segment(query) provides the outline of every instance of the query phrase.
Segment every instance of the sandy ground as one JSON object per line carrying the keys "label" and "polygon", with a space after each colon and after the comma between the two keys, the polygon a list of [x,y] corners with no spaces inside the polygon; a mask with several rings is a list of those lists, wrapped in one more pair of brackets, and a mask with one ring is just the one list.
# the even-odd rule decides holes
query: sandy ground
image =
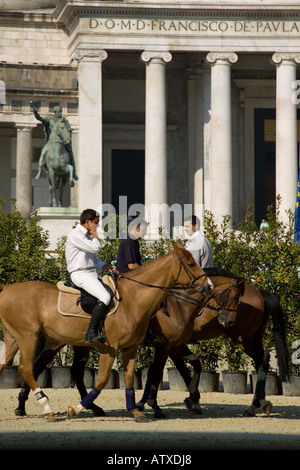
{"label": "sandy ground", "polygon": [[[106,413],[106,417],[94,418],[91,412],[85,411],[72,420],[66,420],[67,405],[78,403],[79,397],[76,389],[44,389],[57,416],[55,422],[48,422],[40,416],[41,408],[31,393],[27,406],[27,417],[16,417],[14,413],[17,403],[18,389],[0,389],[0,450],[16,451],[29,450],[97,450],[108,465],[111,458],[122,458],[122,451],[128,451],[130,455],[138,456],[144,450],[148,450],[155,458],[165,452],[169,455],[176,455],[181,452],[186,456],[203,450],[300,450],[300,397],[274,396],[268,397],[274,405],[269,418],[260,411],[254,418],[244,417],[243,412],[251,404],[252,394],[232,395],[221,392],[203,393],[201,397],[203,415],[192,415],[183,404],[187,392],[164,390],[159,391],[159,403],[167,415],[167,420],[154,420],[152,409],[146,406],[145,413],[149,419],[148,423],[135,423],[125,408],[124,390],[104,390],[95,403],[102,407]],[[142,390],[136,390],[137,401],[142,397]]]}

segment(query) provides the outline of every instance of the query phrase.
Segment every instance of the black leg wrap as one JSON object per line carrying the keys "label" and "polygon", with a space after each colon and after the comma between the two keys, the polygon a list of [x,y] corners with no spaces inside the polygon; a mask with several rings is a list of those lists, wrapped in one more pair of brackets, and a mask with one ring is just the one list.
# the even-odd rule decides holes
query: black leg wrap
{"label": "black leg wrap", "polygon": [[43,393],[45,392],[41,391],[37,393],[36,392],[35,396],[37,400],[41,400],[39,399],[46,397],[48,400],[48,397]]}

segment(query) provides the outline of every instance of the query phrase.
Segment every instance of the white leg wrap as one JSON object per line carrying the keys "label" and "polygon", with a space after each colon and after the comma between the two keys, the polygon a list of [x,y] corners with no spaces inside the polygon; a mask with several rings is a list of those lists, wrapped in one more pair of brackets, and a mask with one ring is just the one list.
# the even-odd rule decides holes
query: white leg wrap
{"label": "white leg wrap", "polygon": [[44,413],[53,413],[52,408],[51,410],[50,404],[48,398],[40,388],[36,388],[38,389],[34,390],[34,393],[37,399],[39,404],[44,407]]}

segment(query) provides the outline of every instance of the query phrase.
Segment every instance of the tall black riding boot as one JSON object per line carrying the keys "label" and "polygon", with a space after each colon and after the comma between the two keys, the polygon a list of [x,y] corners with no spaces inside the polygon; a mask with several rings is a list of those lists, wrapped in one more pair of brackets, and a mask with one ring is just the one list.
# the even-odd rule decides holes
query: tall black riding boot
{"label": "tall black riding boot", "polygon": [[103,301],[98,301],[96,305],[93,310],[92,315],[88,329],[86,333],[85,342],[88,343],[93,343],[97,341],[101,342],[105,342],[107,338],[103,335],[99,334],[99,328],[100,322],[102,326],[103,325],[106,312],[107,312],[107,305],[102,302]]}

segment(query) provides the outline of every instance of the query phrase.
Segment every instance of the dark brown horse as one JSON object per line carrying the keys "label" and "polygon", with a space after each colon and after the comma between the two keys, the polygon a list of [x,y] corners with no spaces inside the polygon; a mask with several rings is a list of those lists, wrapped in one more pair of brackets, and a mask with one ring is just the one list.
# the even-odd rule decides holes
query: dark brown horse
{"label": "dark brown horse", "polygon": [[[200,316],[195,317],[192,336],[186,342],[195,342],[212,339],[225,334],[253,360],[258,373],[256,389],[252,404],[244,413],[248,416],[254,416],[257,409],[262,407],[266,414],[270,413],[273,404],[265,400],[265,384],[268,367],[268,355],[263,348],[263,337],[268,322],[271,316],[273,322],[274,342],[278,360],[280,377],[282,381],[288,380],[288,352],[285,337],[285,325],[283,313],[278,300],[276,296],[255,286],[245,284],[245,290],[240,299],[234,325],[224,326],[219,322],[216,314],[208,308],[204,308]],[[181,374],[188,388],[190,395],[185,401],[186,406],[193,411],[201,413],[201,409],[199,405],[200,394],[198,388],[202,367],[199,358],[194,355],[185,344],[173,343],[166,333],[165,338],[165,344],[154,343],[155,348],[153,362],[150,367],[143,397],[138,404],[139,409],[143,409],[146,402],[153,408],[156,417],[165,417],[157,402],[157,392],[167,358],[169,355]],[[187,303],[180,303],[169,295],[166,299],[166,309],[170,318],[180,314],[184,311],[191,308]],[[234,275],[214,268],[204,269],[214,284],[216,290],[218,284],[218,278],[216,274]],[[151,323],[152,331],[157,334],[161,327],[160,323],[165,314],[162,310]],[[194,373],[192,379],[185,363],[185,359],[193,366]],[[216,300],[212,299],[211,304]]]}
{"label": "dark brown horse", "polygon": [[[233,279],[222,276],[218,281],[218,285],[208,297],[203,298],[203,294],[194,289],[178,289],[170,291],[169,295],[173,296],[178,303],[178,315],[167,316],[158,312],[158,320],[159,328],[155,327],[156,333],[162,346],[166,343],[165,337],[168,336],[168,343],[172,343],[175,346],[184,344],[190,338],[193,331],[195,314],[198,314],[200,305],[205,306],[212,295],[216,301],[216,305],[211,307],[212,315],[218,315],[218,321],[227,326],[233,325],[235,321],[235,316],[240,295],[243,293],[244,285],[244,281],[237,279]],[[41,338],[40,347],[37,352],[37,358],[34,363],[34,374],[37,378],[47,365],[55,356],[60,349],[65,345],[48,338],[47,344],[45,346],[45,338]],[[74,348],[74,359],[71,372],[82,399],[87,393],[83,380],[84,368],[88,358],[89,348],[76,346]],[[28,384],[23,384],[22,388],[19,394],[19,404],[15,412],[17,416],[22,416],[26,415],[25,406],[30,390]],[[103,410],[93,403],[90,408],[95,416],[104,416]],[[191,308],[180,310],[180,305],[185,303],[189,304]],[[15,348],[19,347],[15,341]]]}
{"label": "dark brown horse", "polygon": [[[135,359],[138,346],[144,339],[151,318],[168,292],[176,283],[193,286],[202,291],[203,297],[211,292],[212,284],[190,253],[177,244],[173,244],[174,250],[167,254],[134,270],[128,275],[131,279],[119,279],[118,288],[122,298],[117,310],[114,314],[106,318],[105,327],[107,342],[100,345],[99,372],[96,385],[88,395],[77,405],[70,406],[68,410],[68,418],[72,418],[85,408],[89,408],[108,382],[110,371],[118,350],[121,350],[125,373],[124,377],[127,409],[137,420],[142,421],[145,417],[136,407],[133,384]],[[0,316],[4,329],[4,335],[10,334],[15,340],[20,350],[19,373],[27,383],[44,409],[43,416],[54,420],[54,415],[48,399],[38,385],[33,372],[33,365],[37,343],[41,334],[62,344],[85,345],[85,332],[89,323],[89,319],[61,316],[57,309],[58,290],[56,286],[37,281],[31,281],[2,287],[3,291],[0,295]],[[0,364],[0,374],[14,355],[16,351],[8,351]]]}

